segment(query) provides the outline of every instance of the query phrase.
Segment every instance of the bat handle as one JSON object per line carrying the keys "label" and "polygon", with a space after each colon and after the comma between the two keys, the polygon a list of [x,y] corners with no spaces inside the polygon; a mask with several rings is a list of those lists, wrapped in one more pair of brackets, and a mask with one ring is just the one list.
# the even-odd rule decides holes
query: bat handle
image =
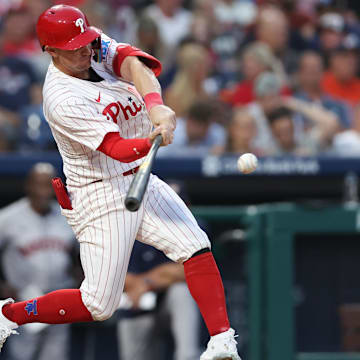
{"label": "bat handle", "polygon": [[155,156],[163,140],[161,134],[158,134],[155,138],[142,166],[141,165],[131,184],[125,199],[125,204],[126,208],[130,211],[137,211],[141,203],[144,194],[146,189]]}
{"label": "bat handle", "polygon": [[157,151],[161,144],[163,139],[162,140],[162,135],[160,134],[158,134],[155,138],[153,142],[153,147],[154,149],[152,150]]}

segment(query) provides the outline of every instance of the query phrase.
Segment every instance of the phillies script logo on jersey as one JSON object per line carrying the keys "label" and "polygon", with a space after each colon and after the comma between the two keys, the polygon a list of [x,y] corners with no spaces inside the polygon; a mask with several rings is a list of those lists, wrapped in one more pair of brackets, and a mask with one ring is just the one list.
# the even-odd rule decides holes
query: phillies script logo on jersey
{"label": "phillies script logo on jersey", "polygon": [[132,97],[128,97],[128,104],[125,106],[119,101],[111,103],[105,107],[102,114],[107,116],[107,119],[110,120],[110,119],[115,123],[117,123],[118,115],[119,117],[120,111],[121,111],[125,119],[125,120],[129,120],[130,115],[131,116],[133,117],[144,108],[142,103],[136,104]]}

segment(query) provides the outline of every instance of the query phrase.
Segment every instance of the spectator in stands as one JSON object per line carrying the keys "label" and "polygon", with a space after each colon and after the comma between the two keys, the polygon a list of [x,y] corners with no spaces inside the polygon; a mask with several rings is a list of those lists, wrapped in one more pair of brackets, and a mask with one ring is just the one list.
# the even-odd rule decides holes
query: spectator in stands
{"label": "spectator in stands", "polygon": [[209,93],[206,87],[206,81],[208,78],[211,66],[209,52],[203,45],[189,42],[191,43],[186,43],[179,49],[178,56],[178,68],[173,82],[166,91],[164,95],[165,103],[173,109],[178,117],[183,117],[187,112],[192,103],[195,101],[209,98]]}
{"label": "spectator in stands", "polygon": [[177,126],[174,135],[174,140],[172,144],[159,150],[159,154],[167,156],[202,156],[211,153],[214,148],[225,144],[226,136],[225,129],[215,121],[218,116],[218,111],[216,108],[216,104],[210,101],[199,101],[201,100],[195,102],[191,105],[185,118],[177,118]]}
{"label": "spectator in stands", "polygon": [[332,51],[337,49],[341,44],[344,38],[345,34],[345,21],[342,15],[338,13],[333,12],[329,12],[322,15],[319,19],[319,27],[318,42],[315,47],[324,55],[327,61],[329,56]]}
{"label": "spectator in stands", "polygon": [[260,9],[255,29],[255,39],[260,42],[267,44],[271,50],[274,56],[276,56],[283,64],[287,73],[290,74],[294,73],[297,67],[297,54],[288,47],[289,33],[289,25],[285,13],[279,8],[271,6],[265,6],[264,8]]}
{"label": "spectator in stands", "polygon": [[3,38],[0,33],[0,76],[1,80],[0,85],[0,135],[10,147],[4,146],[8,150],[13,148],[21,131],[21,121],[18,113],[27,106],[35,102],[35,94],[39,93],[41,89],[34,71],[30,64],[26,61],[19,57],[9,56],[3,53]]}
{"label": "spectator in stands", "polygon": [[213,37],[211,41],[211,49],[216,59],[215,68],[216,78],[221,88],[233,86],[238,76],[238,59],[239,47],[244,41],[248,32],[248,28],[253,24],[256,18],[257,10],[257,6],[254,1],[221,0],[213,1],[213,19],[210,25],[213,32]]}
{"label": "spectator in stands", "polygon": [[1,54],[1,38],[0,41],[0,76],[1,80],[0,85],[0,106],[1,110],[15,113],[33,102],[33,95],[40,87],[36,76],[32,67],[25,61],[20,58],[17,58]]}
{"label": "spectator in stands", "polygon": [[345,103],[334,99],[324,93],[322,86],[322,82],[324,71],[324,66],[322,57],[318,53],[311,51],[306,51],[301,57],[299,63],[299,68],[297,74],[298,86],[298,90],[296,94],[296,97],[307,102],[319,105],[328,110],[336,114],[339,120],[339,125],[343,128],[348,128],[351,124],[349,110]]}
{"label": "spectator in stands", "polygon": [[121,360],[164,359],[164,342],[170,332],[174,340],[175,351],[174,360],[194,360],[199,359],[199,315],[195,304],[186,286],[183,269],[181,265],[169,261],[164,254],[149,246],[136,241],[133,250],[130,260],[128,272],[125,283],[125,293],[132,306],[130,310],[120,312],[120,320],[118,324],[118,335]]}
{"label": "spectator in stands", "polygon": [[[288,17],[289,26],[291,30],[289,36],[289,46],[296,51],[300,52],[312,47],[317,35],[317,20],[316,16],[307,9],[305,7],[299,8],[298,4],[296,4],[296,1],[286,1],[283,6],[286,11],[287,19]],[[305,3],[306,1],[302,0],[299,4]]]}
{"label": "spectator in stands", "polygon": [[[241,69],[243,76],[243,80],[232,88],[223,90],[221,96],[222,101],[233,106],[245,105],[254,101],[255,100],[254,91],[254,83],[256,78],[265,71],[273,71],[281,79],[283,79],[283,83],[286,83],[286,76],[282,64],[272,53],[269,47],[263,43],[252,43],[245,48],[242,57]],[[290,95],[290,90],[284,85],[281,91],[283,95]]]}
{"label": "spectator in stands", "polygon": [[191,27],[191,36],[197,41],[207,46],[211,46],[211,43],[216,34],[220,33],[220,26],[215,15],[215,6],[218,0],[195,0],[193,10],[193,17]]}
{"label": "spectator in stands", "polygon": [[114,2],[106,1],[111,4],[111,11],[110,20],[107,26],[108,35],[119,42],[134,44],[136,43],[136,33],[138,25],[141,25],[141,22],[136,13],[133,5],[127,4],[126,5],[127,1],[121,1],[120,3],[116,0]]}
{"label": "spectator in stands", "polygon": [[27,151],[54,150],[57,148],[49,126],[44,116],[42,104],[42,96],[41,89],[36,88],[37,92],[33,91],[33,103],[22,108],[19,114],[21,120],[21,124],[16,139],[17,141],[16,148],[21,151]]}
{"label": "spectator in stands", "polygon": [[[1,230],[0,237],[2,273],[4,277],[1,282],[2,288],[8,294],[1,294],[7,296],[14,296],[18,301],[39,296],[46,292],[72,286],[72,278],[69,271],[72,261],[71,251],[76,248],[75,236],[62,215],[58,204],[53,201],[53,190],[51,184],[51,178],[56,174],[52,165],[48,163],[36,163],[29,173],[26,182],[26,192],[27,196],[6,207],[0,211],[0,224]],[[6,345],[11,360],[64,360],[68,358],[69,325],[49,326],[42,324],[28,324],[21,329],[21,336],[13,336]]]}
{"label": "spectator in stands", "polygon": [[161,60],[162,65],[163,73],[166,73],[173,64],[174,54],[170,54],[166,52],[166,49],[161,39],[159,32],[159,28],[156,22],[151,18],[144,15],[139,18],[137,30],[136,35],[135,46]]}
{"label": "spectator in stands", "polygon": [[296,11],[307,14],[307,15],[311,16],[315,16],[317,12],[317,8],[320,3],[326,3],[326,1],[320,0],[295,0],[296,6]]}
{"label": "spectator in stands", "polygon": [[18,9],[10,11],[4,18],[2,29],[2,35],[3,39],[2,50],[5,55],[10,56],[21,56],[25,58],[29,58],[37,53],[42,52],[34,33],[34,19],[31,18],[31,13],[25,8],[23,7]]}
{"label": "spectator in stands", "polygon": [[163,64],[164,69],[161,77],[159,80],[163,88],[168,87],[172,80],[175,72],[174,67],[176,63],[176,57],[182,40],[190,35],[192,19],[192,13],[182,7],[183,0],[156,0],[153,4],[145,8],[143,15],[153,20],[158,29],[158,33],[161,43],[161,48],[162,56],[160,59]]}
{"label": "spectator in stands", "polygon": [[13,151],[16,149],[17,142],[16,144],[17,136],[15,127],[9,126],[5,123],[5,124],[0,125],[0,153],[1,153]]}
{"label": "spectator in stands", "polygon": [[114,18],[112,18],[113,14],[109,4],[105,1],[91,0],[85,0],[81,5],[81,9],[86,15],[90,24],[99,28],[103,30],[107,34],[110,26]]}
{"label": "spectator in stands", "polygon": [[227,128],[227,140],[224,146],[217,147],[214,151],[216,154],[220,155],[224,153],[233,153],[238,155],[246,153],[252,153],[258,156],[264,155],[253,144],[254,140],[257,134],[257,129],[256,124],[254,120],[250,114],[243,108],[235,108]]}
{"label": "spectator in stands", "polygon": [[302,143],[296,140],[295,136],[295,132],[293,120],[291,111],[283,107],[280,107],[269,114],[269,122],[272,134],[275,141],[275,147],[268,155],[282,156],[283,155],[314,155],[317,149],[314,144],[309,141]]}
{"label": "spectator in stands", "polygon": [[328,71],[324,74],[323,83],[323,87],[324,91],[336,98],[341,99],[347,102],[352,106],[358,104],[360,93],[360,80],[357,74],[358,70],[358,58],[360,46],[359,38],[353,34],[349,34],[344,40],[339,48],[333,51],[330,57],[330,66]]}
{"label": "spectator in stands", "polygon": [[251,1],[222,0],[216,2],[214,11],[217,21],[220,23],[222,28],[225,29],[233,28],[234,26],[245,27],[253,23],[255,19],[257,12],[257,8],[255,3]]}
{"label": "spectator in stands", "polygon": [[12,9],[16,9],[20,7],[22,2],[22,0],[12,0],[8,1],[0,1],[0,21],[2,21],[3,17]]}
{"label": "spectator in stands", "polygon": [[[290,117],[292,121],[294,143],[296,144],[295,153],[299,155],[310,155],[329,151],[334,137],[339,129],[339,121],[335,114],[325,109],[317,104],[309,104],[299,99],[287,97],[282,99],[282,109],[286,108],[290,115],[286,116],[275,116],[278,118]],[[274,112],[268,115],[270,120],[273,135],[276,139],[277,145],[282,144],[280,137],[280,133],[285,134],[285,129],[290,129],[288,120],[286,127],[283,122],[277,126],[278,133],[275,137],[274,124],[271,122],[270,115],[274,116]],[[280,148],[286,149],[285,142]],[[307,119],[304,124],[303,119]]]}
{"label": "spectator in stands", "polygon": [[251,103],[247,106],[247,110],[254,120],[257,128],[257,134],[254,140],[254,146],[264,153],[268,153],[275,146],[268,120],[268,114],[274,110],[281,106],[281,84],[276,75],[270,72],[264,72],[256,78],[254,86],[255,101]]}
{"label": "spectator in stands", "polygon": [[[331,142],[333,137],[339,128],[339,122],[337,116],[333,113],[316,104],[309,104],[304,101],[290,97],[280,97],[280,83],[274,74],[265,72],[256,79],[255,86],[255,93],[258,100],[248,106],[248,110],[255,120],[257,127],[257,134],[253,145],[265,153],[277,153],[278,146],[276,142],[270,127],[269,115],[280,107],[286,107],[294,113],[292,117],[295,140],[303,142],[302,138],[307,138],[310,132],[312,138],[316,139],[319,149],[323,150],[327,148]],[[302,119],[306,118],[306,122]],[[289,125],[286,129],[290,129]]]}
{"label": "spectator in stands", "polygon": [[148,6],[143,13],[154,20],[158,26],[161,39],[170,52],[174,51],[175,48],[180,42],[184,38],[190,33],[190,29],[192,18],[192,13],[182,7],[183,0],[155,0],[155,4]]}
{"label": "spectator in stands", "polygon": [[35,28],[36,20],[40,14],[52,4],[52,0],[24,0],[20,9],[11,11],[5,18],[3,34],[4,38],[4,52],[10,56],[15,56],[29,62],[39,78],[43,78],[45,75],[49,64],[50,58],[43,55],[37,39],[35,36]]}
{"label": "spectator in stands", "polygon": [[353,120],[351,129],[349,129],[338,134],[334,138],[334,145],[333,150],[336,155],[345,156],[353,156],[360,157],[360,105],[359,103],[354,107],[353,114]]}
{"label": "spectator in stands", "polygon": [[53,1],[51,0],[23,0],[22,3],[22,7],[26,8],[32,19],[35,26],[35,24],[36,20],[42,12],[43,13],[49,6],[53,5]]}

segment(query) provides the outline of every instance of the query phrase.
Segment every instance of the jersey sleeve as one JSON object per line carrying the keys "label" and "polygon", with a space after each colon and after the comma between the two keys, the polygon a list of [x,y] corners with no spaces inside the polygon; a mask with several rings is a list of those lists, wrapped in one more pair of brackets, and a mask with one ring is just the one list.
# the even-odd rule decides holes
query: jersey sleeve
{"label": "jersey sleeve", "polygon": [[116,50],[116,54],[113,60],[113,67],[114,71],[117,76],[121,76],[121,71],[120,73],[121,66],[124,60],[128,56],[136,56],[148,67],[154,72],[155,76],[160,76],[162,67],[159,60],[152,56],[135,47],[128,44],[119,44]]}
{"label": "jersey sleeve", "polygon": [[136,56],[147,66],[153,71],[156,76],[160,75],[162,68],[161,62],[157,59],[151,55],[129,44],[123,43],[119,43],[102,33],[101,38],[101,63],[95,63],[94,67],[99,71],[104,70],[113,74],[121,78],[120,68],[122,63],[127,56]]}
{"label": "jersey sleeve", "polygon": [[103,141],[105,135],[110,132],[118,132],[119,130],[118,126],[113,122],[97,112],[95,107],[91,104],[87,104],[82,98],[72,98],[70,101],[60,104],[55,107],[49,120],[50,125],[58,132],[72,141],[79,143],[95,151]]}

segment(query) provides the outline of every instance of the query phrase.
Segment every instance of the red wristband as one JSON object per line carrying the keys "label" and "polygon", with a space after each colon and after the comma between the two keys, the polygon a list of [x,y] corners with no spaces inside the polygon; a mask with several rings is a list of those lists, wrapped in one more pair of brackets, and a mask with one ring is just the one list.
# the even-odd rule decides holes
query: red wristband
{"label": "red wristband", "polygon": [[151,92],[153,93],[149,93],[144,96],[144,99],[147,110],[150,111],[153,106],[157,105],[161,105],[164,103],[160,94],[156,92]]}

